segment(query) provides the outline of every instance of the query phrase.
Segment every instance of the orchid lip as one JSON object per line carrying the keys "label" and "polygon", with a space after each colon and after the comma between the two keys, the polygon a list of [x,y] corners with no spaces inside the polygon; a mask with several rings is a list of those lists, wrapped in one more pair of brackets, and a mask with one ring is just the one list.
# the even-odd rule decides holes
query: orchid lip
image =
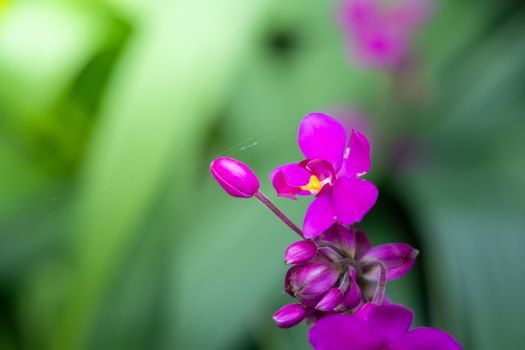
{"label": "orchid lip", "polygon": [[311,174],[308,183],[299,188],[304,191],[309,191],[313,195],[318,196],[325,193],[332,187],[333,183],[336,178],[335,172],[331,164],[324,160],[318,159],[305,159],[298,164]]}
{"label": "orchid lip", "polygon": [[323,185],[322,184],[322,183],[315,175],[311,175],[311,176],[307,185],[301,186],[301,190],[308,191],[313,194],[317,194],[321,189]]}
{"label": "orchid lip", "polygon": [[304,191],[308,191],[313,195],[318,195],[326,192],[326,190],[330,188],[332,183],[332,179],[330,178],[325,178],[324,180],[320,181],[318,177],[315,175],[311,175],[310,180],[308,184],[303,186],[300,186],[300,189]]}
{"label": "orchid lip", "polygon": [[325,160],[319,159],[305,159],[298,164],[308,171],[311,175],[315,175],[322,183],[331,183],[336,177],[336,173],[333,167],[330,163]]}

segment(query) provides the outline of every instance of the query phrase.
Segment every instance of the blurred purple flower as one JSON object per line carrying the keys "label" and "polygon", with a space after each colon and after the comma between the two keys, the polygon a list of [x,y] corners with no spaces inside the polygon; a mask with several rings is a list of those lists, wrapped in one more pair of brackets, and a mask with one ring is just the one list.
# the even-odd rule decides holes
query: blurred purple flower
{"label": "blurred purple flower", "polygon": [[418,252],[407,244],[401,243],[383,244],[373,248],[363,231],[336,224],[312,240],[305,240],[294,243],[288,248],[285,254],[285,259],[293,251],[299,250],[304,258],[296,260],[297,264],[289,269],[285,278],[285,291],[299,300],[309,320],[315,320],[332,313],[351,311],[361,304],[373,300],[381,304],[384,293],[384,284],[387,280],[391,280],[399,278],[406,274],[412,267]]}
{"label": "blurred purple flower", "polygon": [[366,135],[369,140],[373,143],[374,139],[374,134],[376,134],[376,131],[372,122],[371,118],[365,113],[359,109],[353,106],[344,104],[332,107],[329,114],[333,116],[340,121],[345,128],[347,134],[351,134],[352,130],[355,129]]}
{"label": "blurred purple flower", "polygon": [[351,54],[361,65],[390,69],[399,66],[406,61],[410,53],[412,39],[415,33],[429,18],[433,10],[432,6],[428,0],[399,0],[395,1],[377,0],[343,0],[338,16],[342,27],[348,38],[351,48]]}
{"label": "blurred purple flower", "polygon": [[377,188],[370,181],[359,179],[370,170],[370,146],[366,137],[354,128],[347,145],[347,137],[345,129],[335,118],[321,113],[311,113],[304,117],[299,127],[298,142],[302,152],[306,159],[299,163],[282,165],[271,172],[270,178],[275,189],[279,196],[296,199],[296,195],[315,195],[316,197],[310,205],[305,216],[303,228],[304,237],[309,238],[317,236],[336,222],[349,225],[361,220],[366,213],[371,209],[377,200],[378,192]]}
{"label": "blurred purple flower", "polygon": [[412,323],[413,315],[411,311],[403,306],[391,304],[387,305],[364,304],[354,315],[333,315],[322,318],[309,331],[310,342],[315,350],[461,350],[461,346],[454,338],[444,331],[431,328],[419,328],[409,329]]}

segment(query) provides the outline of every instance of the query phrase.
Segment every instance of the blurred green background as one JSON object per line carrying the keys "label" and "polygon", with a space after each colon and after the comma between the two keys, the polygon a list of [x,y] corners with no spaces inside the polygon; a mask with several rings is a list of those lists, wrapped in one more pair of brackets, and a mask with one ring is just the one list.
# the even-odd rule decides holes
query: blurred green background
{"label": "blurred green background", "polygon": [[[28,1],[0,0],[0,349],[216,349],[308,349],[306,324],[287,331],[276,328],[271,319],[272,312],[293,299],[281,293],[286,269],[281,258],[286,246],[295,240],[294,234],[254,200],[239,200],[226,196],[209,174],[208,164],[216,155],[230,156],[248,163],[261,177],[263,190],[275,198],[266,174],[279,164],[301,159],[296,143],[297,124],[307,112],[320,111],[345,114],[353,108],[365,115],[373,142],[374,165],[370,175],[381,191],[378,203],[362,224],[374,242],[405,241],[422,250],[416,266],[408,277],[389,284],[387,291],[394,301],[405,303],[417,311],[416,323],[443,328],[455,335],[467,350],[525,349],[525,272],[523,266],[525,228],[525,3],[521,0],[442,0],[435,17],[417,37],[418,71],[405,89],[389,73],[356,67],[347,57],[345,40],[334,19],[336,0],[163,0]],[[299,224],[309,200],[298,202],[275,200]]]}

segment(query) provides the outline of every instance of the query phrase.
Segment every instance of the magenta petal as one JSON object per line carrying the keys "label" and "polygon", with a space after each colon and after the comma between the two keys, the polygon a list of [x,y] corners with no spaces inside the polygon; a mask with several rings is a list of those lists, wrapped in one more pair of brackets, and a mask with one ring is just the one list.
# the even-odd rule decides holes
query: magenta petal
{"label": "magenta petal", "polygon": [[343,158],[346,140],[346,133],[344,127],[333,117],[320,113],[311,113],[304,117],[299,127],[298,142],[301,149],[306,159],[322,159],[331,163],[336,173],[339,169]]}
{"label": "magenta petal", "polygon": [[379,349],[380,343],[375,335],[365,322],[355,317],[348,315],[333,315],[322,318],[316,322],[309,332],[309,339],[311,344],[315,350],[368,350]]}
{"label": "magenta petal", "polygon": [[447,333],[440,330],[429,328],[416,328],[393,340],[390,344],[388,349],[391,350],[461,350],[462,348],[460,344],[451,336]]}
{"label": "magenta petal", "polygon": [[[366,264],[366,262],[382,261],[386,265],[387,271],[387,276],[388,280],[391,280],[399,278],[405,275],[411,269],[414,264],[418,251],[407,244],[403,243],[393,243],[389,244],[384,244],[373,247],[361,258],[361,261]],[[368,278],[377,280],[379,278],[380,272],[378,267],[372,267],[374,268],[366,272]]]}
{"label": "magenta petal", "polygon": [[371,182],[344,176],[338,179],[335,184],[333,190],[333,202],[338,221],[343,224],[347,224],[349,225],[362,220],[365,214],[372,208],[376,201],[378,196],[378,190]]}
{"label": "magenta petal", "polygon": [[309,172],[298,164],[287,164],[276,168],[271,172],[269,177],[278,196],[295,199],[295,195],[310,195],[310,192],[301,190],[300,186],[307,185],[309,182],[311,176]]}
{"label": "magenta petal", "polygon": [[335,221],[335,215],[331,198],[331,193],[326,193],[326,194],[316,197],[309,207],[305,216],[303,227],[303,233],[305,238],[312,238],[320,234],[331,226]]}
{"label": "magenta petal", "polygon": [[270,180],[272,181],[276,174],[282,171],[286,177],[288,184],[291,186],[299,187],[308,184],[311,176],[309,172],[303,167],[296,163],[290,164],[285,164],[278,167],[273,170],[272,171],[269,176]]}
{"label": "magenta petal", "polygon": [[278,196],[296,200],[296,196],[302,191],[299,187],[290,186],[287,181],[286,175],[281,171],[274,176],[272,180],[272,184]]}
{"label": "magenta petal", "polygon": [[383,343],[387,343],[408,331],[413,320],[413,314],[409,309],[402,306],[394,304],[384,305],[377,305],[368,303],[362,306],[358,312],[357,317],[367,322],[370,327]]}
{"label": "magenta petal", "polygon": [[355,316],[365,321],[367,320],[369,313],[377,307],[379,306],[379,305],[369,302],[361,305],[354,313]]}
{"label": "magenta petal", "polygon": [[347,157],[345,161],[345,169],[347,174],[351,174],[360,175],[367,173],[369,170],[371,165],[370,154],[370,145],[368,140],[365,135],[354,129],[350,138],[349,145],[349,152]]}

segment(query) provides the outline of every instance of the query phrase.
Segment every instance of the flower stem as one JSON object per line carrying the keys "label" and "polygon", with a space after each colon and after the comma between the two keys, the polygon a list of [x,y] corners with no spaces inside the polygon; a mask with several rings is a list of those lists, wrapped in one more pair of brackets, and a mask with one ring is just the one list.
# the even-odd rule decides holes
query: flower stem
{"label": "flower stem", "polygon": [[387,277],[387,271],[386,266],[382,261],[378,261],[374,263],[379,266],[380,270],[380,277],[373,296],[372,301],[374,303],[379,305],[382,304],[385,292]]}
{"label": "flower stem", "polygon": [[255,195],[255,197],[267,207],[282,221],[302,238],[303,238],[303,234],[300,228],[297,227],[280,209],[278,209],[276,205],[260,191],[258,191]]}

